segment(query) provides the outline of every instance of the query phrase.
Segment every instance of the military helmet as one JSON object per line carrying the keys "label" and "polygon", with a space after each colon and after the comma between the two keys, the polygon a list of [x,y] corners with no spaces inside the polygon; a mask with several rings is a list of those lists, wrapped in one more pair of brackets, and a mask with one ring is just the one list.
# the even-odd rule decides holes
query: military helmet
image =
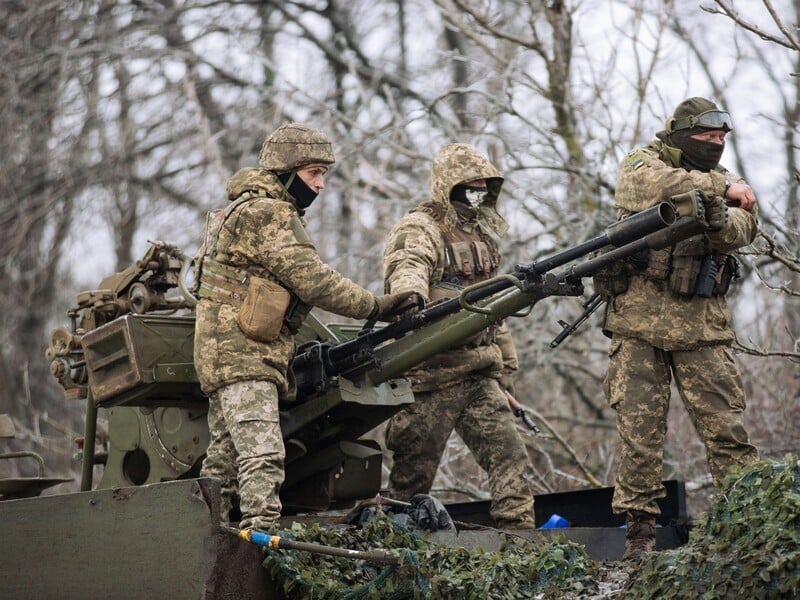
{"label": "military helmet", "polygon": [[710,100],[700,97],[692,97],[681,102],[676,108],[672,116],[666,120],[666,134],[671,134],[677,131],[690,130],[693,134],[705,130],[713,130],[720,129],[728,132],[732,130],[732,122],[728,112],[719,108]]}
{"label": "military helmet", "polygon": [[328,165],[334,163],[335,159],[331,140],[323,132],[303,123],[294,122],[281,126],[267,137],[262,146],[259,157],[259,163],[266,169],[279,173],[289,172],[310,164],[321,164]]}

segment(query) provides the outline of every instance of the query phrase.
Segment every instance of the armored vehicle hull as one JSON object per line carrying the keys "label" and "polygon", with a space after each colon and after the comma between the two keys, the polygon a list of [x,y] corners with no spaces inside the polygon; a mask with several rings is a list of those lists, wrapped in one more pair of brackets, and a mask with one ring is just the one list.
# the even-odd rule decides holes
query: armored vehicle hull
{"label": "armored vehicle hull", "polygon": [[[155,598],[219,600],[228,599],[278,600],[285,597],[262,563],[265,551],[219,529],[219,486],[217,481],[203,478],[12,500],[0,504],[0,597],[18,600],[109,598],[117,600]],[[585,545],[588,555],[595,560],[619,560],[624,548],[625,530],[615,526],[609,507],[611,487],[598,490],[549,494],[536,497],[537,524],[556,512],[575,525],[568,528],[517,531],[513,533],[528,538],[557,536]],[[486,502],[447,505],[448,511],[461,528],[458,534],[440,531],[427,534],[429,539],[446,545],[497,550],[502,531],[485,527],[491,523]],[[675,548],[686,540],[682,484],[665,481],[669,496],[661,502],[663,527],[657,527],[657,549]],[[335,523],[341,515],[321,513],[284,517],[280,523],[289,528],[292,522]]]}

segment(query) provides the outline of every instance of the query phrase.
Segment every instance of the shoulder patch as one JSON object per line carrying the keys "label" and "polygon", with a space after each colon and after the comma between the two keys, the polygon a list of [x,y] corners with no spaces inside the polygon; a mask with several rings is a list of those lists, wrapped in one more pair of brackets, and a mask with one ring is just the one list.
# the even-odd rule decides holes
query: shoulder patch
{"label": "shoulder patch", "polygon": [[635,170],[645,165],[649,162],[649,156],[642,150],[634,150],[627,154],[625,159],[629,166]]}

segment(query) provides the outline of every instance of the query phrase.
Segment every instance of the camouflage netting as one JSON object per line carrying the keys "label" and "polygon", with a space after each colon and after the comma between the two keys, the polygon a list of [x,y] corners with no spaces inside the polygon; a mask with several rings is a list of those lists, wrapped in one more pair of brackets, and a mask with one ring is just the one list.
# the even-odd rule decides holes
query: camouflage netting
{"label": "camouflage netting", "polygon": [[736,474],[731,475],[709,511],[693,528],[687,545],[676,550],[655,553],[649,556],[628,580],[626,597],[640,599],[758,599],[797,598],[800,591],[800,466],[797,456],[786,456],[782,462],[759,462]]}
{"label": "camouflage netting", "polygon": [[590,561],[582,545],[559,541],[529,541],[512,535],[502,536],[503,544],[497,553],[431,543],[382,514],[361,527],[332,528],[315,525],[296,526],[281,535],[295,540],[357,550],[387,549],[403,559],[397,567],[372,567],[364,562],[303,552],[268,552],[264,563],[289,599],[390,599],[413,598],[436,599],[587,599],[612,598],[666,600],[771,599],[800,598],[800,464],[797,456],[786,456],[782,462],[762,461],[730,476],[708,512],[694,525],[687,544],[677,550],[654,552],[638,564]]}
{"label": "camouflage netting", "polygon": [[538,543],[515,536],[505,536],[501,548],[495,552],[446,546],[422,539],[383,514],[374,518],[363,527],[335,528],[295,524],[289,535],[293,540],[359,550],[382,548],[395,552],[402,560],[398,566],[374,567],[359,561],[302,552],[268,552],[264,565],[278,582],[289,599],[388,599],[423,598],[432,600],[443,599],[504,599],[556,597],[570,589],[573,593],[591,589],[596,575],[596,567],[586,554],[582,546],[568,542]]}

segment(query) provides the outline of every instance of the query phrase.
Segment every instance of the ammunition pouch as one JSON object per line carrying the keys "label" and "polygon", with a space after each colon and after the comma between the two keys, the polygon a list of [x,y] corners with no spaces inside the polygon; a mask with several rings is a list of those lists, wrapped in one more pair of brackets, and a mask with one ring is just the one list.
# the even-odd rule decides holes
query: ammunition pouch
{"label": "ammunition pouch", "polygon": [[463,275],[468,278],[473,276],[474,272],[474,259],[469,242],[455,242],[450,245],[450,249],[452,253],[453,265],[455,272]]}
{"label": "ammunition pouch", "polygon": [[657,280],[666,280],[669,276],[671,260],[671,252],[669,248],[660,250],[652,250],[646,248],[627,258],[613,263],[605,267],[593,277],[594,291],[605,297],[612,297],[626,292],[629,285],[629,280],[632,275],[638,275],[648,279]]}
{"label": "ammunition pouch", "polygon": [[724,259],[719,266],[719,270],[713,292],[714,296],[722,296],[726,295],[733,280],[740,278],[739,262],[733,255],[726,255]]}
{"label": "ammunition pouch", "polygon": [[[500,263],[500,256],[497,247],[492,243],[477,229],[466,231],[459,228],[444,230],[440,222],[440,229],[445,245],[445,266],[440,284],[430,286],[428,291],[429,305],[458,296],[465,287],[491,278],[496,274]],[[497,334],[497,325],[492,325],[464,341],[459,347],[473,348],[494,344]]]}
{"label": "ammunition pouch", "polygon": [[647,261],[640,274],[647,279],[659,281],[663,281],[669,278],[672,262],[672,252],[670,248],[656,250],[648,250],[648,256]]}
{"label": "ammunition pouch", "polygon": [[455,241],[448,243],[445,251],[451,261],[448,276],[458,276],[459,280],[477,280],[491,275],[496,271],[499,262],[488,245],[484,241],[478,240],[470,241]]}
{"label": "ammunition pouch", "polygon": [[694,295],[698,279],[705,257],[709,252],[708,242],[704,235],[697,235],[682,241],[675,245],[672,251],[672,259],[671,272],[669,278],[669,289],[674,293],[680,296],[690,297]]}
{"label": "ammunition pouch", "polygon": [[[198,287],[198,298],[205,298],[231,305],[238,309],[237,323],[244,334],[250,338],[260,342],[268,342],[276,339],[284,322],[293,334],[299,328],[305,315],[293,309],[298,308],[296,301],[290,311],[291,296],[288,291],[274,281],[248,274],[245,270],[227,265],[206,257],[203,261],[203,266]],[[292,319],[295,315],[299,321],[296,328],[292,331]]]}
{"label": "ammunition pouch", "polygon": [[263,343],[270,342],[278,338],[291,297],[288,291],[278,284],[267,279],[251,276],[246,296],[239,310],[236,323],[247,337]]}

